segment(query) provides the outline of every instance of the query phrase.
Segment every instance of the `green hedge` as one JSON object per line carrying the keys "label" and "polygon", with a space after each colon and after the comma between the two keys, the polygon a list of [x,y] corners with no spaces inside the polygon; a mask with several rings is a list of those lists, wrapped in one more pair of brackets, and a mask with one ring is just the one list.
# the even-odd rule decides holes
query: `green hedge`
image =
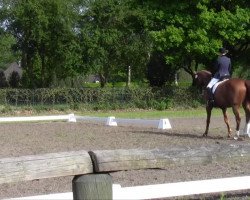
{"label": "green hedge", "polygon": [[178,107],[185,108],[196,107],[202,105],[202,98],[196,89],[192,88],[167,87],[165,88],[84,88],[80,89],[76,88],[67,88],[45,89],[37,89],[33,90],[27,89],[0,89],[0,104],[14,106],[44,106],[48,105],[58,107],[58,105],[67,105],[76,108],[83,105],[92,109],[112,109],[133,108],[152,109],[163,110],[169,108],[174,108]]}

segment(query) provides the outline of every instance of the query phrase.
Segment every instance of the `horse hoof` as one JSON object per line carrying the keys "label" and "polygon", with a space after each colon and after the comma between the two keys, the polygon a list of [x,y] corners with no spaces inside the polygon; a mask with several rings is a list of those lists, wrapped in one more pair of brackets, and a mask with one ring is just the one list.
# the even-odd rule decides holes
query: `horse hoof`
{"label": "horse hoof", "polygon": [[205,133],[204,132],[203,137],[207,137],[207,134]]}
{"label": "horse hoof", "polygon": [[239,137],[236,136],[232,138],[235,140],[239,140]]}

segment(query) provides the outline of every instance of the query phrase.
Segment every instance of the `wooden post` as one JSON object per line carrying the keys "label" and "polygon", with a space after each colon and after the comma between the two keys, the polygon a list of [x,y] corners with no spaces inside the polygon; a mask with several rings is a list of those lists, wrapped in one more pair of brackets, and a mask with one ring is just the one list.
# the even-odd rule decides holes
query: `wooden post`
{"label": "wooden post", "polygon": [[126,86],[129,87],[131,82],[131,66],[128,66],[127,79],[127,81]]}
{"label": "wooden post", "polygon": [[102,199],[112,200],[112,179],[110,175],[108,174],[89,174],[87,175],[75,176],[72,182],[73,198],[75,200],[104,200]]}

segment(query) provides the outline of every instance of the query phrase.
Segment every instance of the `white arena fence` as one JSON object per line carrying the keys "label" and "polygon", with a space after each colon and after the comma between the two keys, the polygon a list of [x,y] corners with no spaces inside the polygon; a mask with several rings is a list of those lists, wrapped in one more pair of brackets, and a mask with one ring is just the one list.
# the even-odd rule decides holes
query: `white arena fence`
{"label": "white arena fence", "polygon": [[106,125],[110,126],[127,125],[135,125],[139,126],[143,125],[145,126],[156,127],[159,129],[170,129],[172,128],[170,123],[168,119],[151,120],[143,119],[117,119],[113,116],[107,117],[101,117],[81,116],[75,116],[72,112],[72,114],[65,115],[47,116],[42,116],[22,117],[1,117],[0,119],[0,123],[3,122],[18,122],[39,121],[58,121],[56,120],[62,121],[60,120],[71,122],[83,121],[86,120],[91,121],[102,122]]}
{"label": "white arena fence", "polygon": [[37,121],[50,121],[61,120],[65,120],[69,122],[76,122],[76,118],[75,118],[74,114],[70,114],[68,115],[64,115],[48,116],[40,116],[24,117],[2,117],[0,118],[0,122],[20,122]]}
{"label": "white arena fence", "polygon": [[[128,200],[151,199],[178,197],[192,195],[204,194],[215,193],[221,193],[230,191],[245,190],[250,189],[250,176],[245,176],[243,177],[234,177],[230,178],[214,179],[194,181],[182,182],[161,184],[130,187],[126,187],[122,188],[119,184],[113,184],[112,191],[113,189],[113,199],[116,200],[124,200],[124,199]],[[8,200],[67,200],[73,200],[73,195],[72,191],[67,193],[62,193],[34,196],[17,198],[5,199]]]}

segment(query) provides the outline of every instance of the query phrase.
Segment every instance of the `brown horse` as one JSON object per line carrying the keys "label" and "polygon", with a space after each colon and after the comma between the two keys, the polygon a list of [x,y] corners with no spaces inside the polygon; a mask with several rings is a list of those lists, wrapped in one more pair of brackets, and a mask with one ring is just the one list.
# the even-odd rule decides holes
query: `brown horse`
{"label": "brown horse", "polygon": [[[241,119],[239,111],[240,106],[242,105],[244,109],[245,113],[246,121],[246,125],[244,130],[244,134],[249,134],[250,124],[248,124],[250,119],[250,80],[245,80],[233,78],[219,84],[215,91],[214,95],[215,107],[221,108],[224,116],[224,120],[227,126],[228,133],[228,137],[232,137],[232,131],[230,127],[229,122],[227,115],[227,108],[232,107],[233,112],[235,116],[236,122],[236,133],[237,137],[235,139],[239,138],[239,133]],[[194,74],[195,78],[195,82],[201,87],[205,89],[212,77],[212,74],[208,71],[204,70],[198,72]],[[209,104],[206,105],[207,116],[206,125],[206,129],[203,136],[207,136],[209,128],[210,120],[211,116],[211,112],[214,106]],[[206,93],[205,98],[207,101],[208,96]]]}

